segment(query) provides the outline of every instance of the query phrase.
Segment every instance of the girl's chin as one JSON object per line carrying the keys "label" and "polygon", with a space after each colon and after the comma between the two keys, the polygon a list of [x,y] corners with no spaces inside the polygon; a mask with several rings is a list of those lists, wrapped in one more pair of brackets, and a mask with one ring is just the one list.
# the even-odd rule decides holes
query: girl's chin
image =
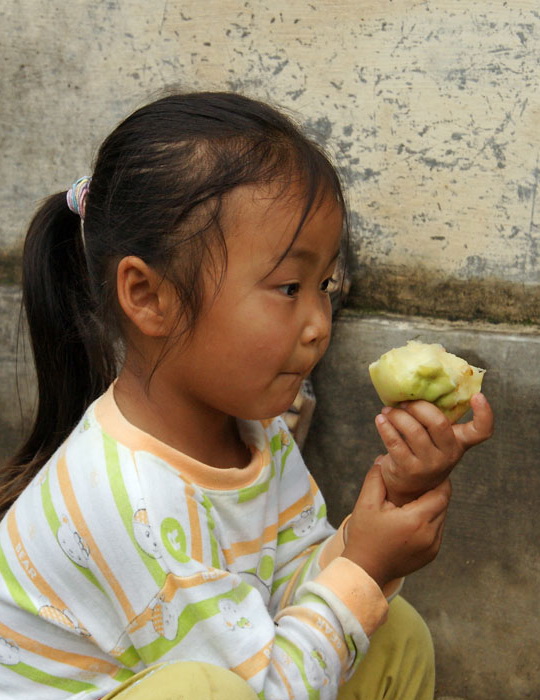
{"label": "girl's chin", "polygon": [[251,415],[242,415],[238,417],[250,420],[270,420],[286,413],[291,407],[297,395],[298,391],[292,391],[288,394],[285,394],[281,400],[264,405],[257,406]]}

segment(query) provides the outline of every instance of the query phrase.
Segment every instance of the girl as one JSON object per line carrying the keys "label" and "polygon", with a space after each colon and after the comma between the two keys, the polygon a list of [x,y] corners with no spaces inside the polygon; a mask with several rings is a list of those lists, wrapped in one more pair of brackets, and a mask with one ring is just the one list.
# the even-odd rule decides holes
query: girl
{"label": "girl", "polygon": [[389,452],[369,470],[353,513],[337,532],[329,526],[322,498],[281,418],[329,344],[332,289],[346,221],[344,200],[336,173],[324,154],[285,117],[266,105],[235,94],[204,93],[168,96],[133,113],[101,145],[93,175],[45,201],[30,226],[24,250],[24,300],[34,351],[39,391],[38,411],[31,434],[6,469],[0,538],[0,697],[42,700],[66,698],[296,698],[427,698],[433,695],[433,657],[429,639],[416,614],[398,597],[389,605],[402,577],[431,561],[439,549],[450,492],[447,476],[466,448],[489,437],[492,414],[483,396],[475,397],[473,422],[453,428],[432,405],[420,402],[379,415],[379,429]]}

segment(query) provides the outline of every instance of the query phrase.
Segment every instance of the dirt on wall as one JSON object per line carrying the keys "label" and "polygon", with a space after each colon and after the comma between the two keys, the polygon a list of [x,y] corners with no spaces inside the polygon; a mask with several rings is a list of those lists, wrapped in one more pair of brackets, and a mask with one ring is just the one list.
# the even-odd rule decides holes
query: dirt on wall
{"label": "dirt on wall", "polygon": [[409,267],[401,269],[377,267],[363,269],[352,277],[350,290],[347,300],[348,307],[367,312],[387,312],[452,320],[471,320],[497,323],[540,324],[540,285],[514,282],[490,277],[464,280],[449,277],[443,272]]}

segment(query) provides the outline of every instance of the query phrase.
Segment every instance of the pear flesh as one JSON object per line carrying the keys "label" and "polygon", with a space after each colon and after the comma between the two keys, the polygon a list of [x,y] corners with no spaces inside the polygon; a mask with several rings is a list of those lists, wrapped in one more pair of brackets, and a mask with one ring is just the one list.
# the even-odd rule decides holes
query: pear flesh
{"label": "pear flesh", "polygon": [[393,349],[385,353],[376,361],[369,365],[369,373],[374,386],[382,402],[386,405],[395,406],[402,402],[422,399],[435,404],[453,423],[461,417],[469,410],[471,397],[480,391],[485,370],[470,365],[463,359],[446,351],[441,344],[429,344],[411,340],[404,346]]}

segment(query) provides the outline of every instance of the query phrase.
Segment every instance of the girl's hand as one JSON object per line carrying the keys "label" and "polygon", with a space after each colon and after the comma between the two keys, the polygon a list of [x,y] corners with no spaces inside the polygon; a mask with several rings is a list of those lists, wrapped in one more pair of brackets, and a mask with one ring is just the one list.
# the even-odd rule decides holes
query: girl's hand
{"label": "girl's hand", "polygon": [[386,489],[379,464],[375,464],[366,476],[361,492],[346,527],[346,545],[342,555],[352,560],[364,569],[377,583],[382,588],[389,582],[418,570],[433,560],[439,551],[451,490],[449,479],[403,507],[398,507],[386,500]]}
{"label": "girl's hand", "polygon": [[489,438],[493,431],[493,413],[484,394],[477,394],[470,399],[474,419],[464,424],[452,424],[436,406],[425,401],[408,402],[397,408],[385,407],[376,419],[377,429],[388,451],[387,455],[378,457],[376,461],[380,466],[389,501],[397,505],[403,505],[443,482],[467,450]]}

